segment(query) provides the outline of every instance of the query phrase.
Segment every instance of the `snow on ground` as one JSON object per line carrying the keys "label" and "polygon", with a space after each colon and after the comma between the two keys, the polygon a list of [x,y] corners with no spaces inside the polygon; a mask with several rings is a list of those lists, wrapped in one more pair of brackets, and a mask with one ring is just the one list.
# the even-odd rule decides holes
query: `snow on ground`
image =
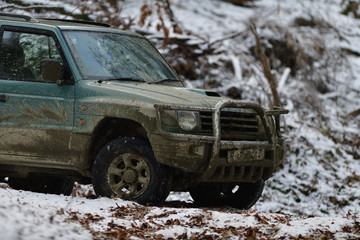
{"label": "snow on ground", "polygon": [[[279,80],[290,70],[287,66],[275,68],[274,73],[281,83],[278,89],[283,106],[291,111],[285,118],[288,155],[283,167],[268,181],[262,198],[256,206],[258,210],[275,212],[280,210],[290,214],[325,216],[343,216],[349,211],[356,213],[360,211],[360,181],[359,172],[360,166],[359,155],[360,118],[348,118],[348,114],[360,107],[360,87],[359,56],[342,54],[350,49],[358,51],[360,32],[360,21],[341,14],[341,1],[336,0],[322,1],[271,1],[256,1],[256,8],[237,8],[229,4],[213,1],[210,7],[207,1],[197,2],[189,1],[176,1],[174,13],[185,28],[197,33],[212,42],[238,32],[247,32],[250,19],[257,24],[258,33],[271,48],[277,47],[270,41],[287,39],[285,46],[289,46],[312,59],[314,71],[310,74],[298,69],[295,75],[288,75],[288,79]],[[228,80],[219,72],[220,86],[214,88],[225,94],[231,86],[237,86],[242,92],[243,98],[259,101],[264,105],[268,104],[265,94],[259,94],[254,88],[261,89],[266,82],[257,71],[261,68],[259,61],[255,63],[248,49],[254,46],[254,37],[245,34],[240,37],[224,41],[219,46],[226,54],[215,55],[217,62],[228,61],[234,65],[233,77]],[[316,27],[303,26],[296,23],[303,19],[313,20]],[[204,86],[203,81],[191,81],[193,86]],[[320,93],[323,84],[329,88],[326,93]],[[310,62],[304,62],[303,70],[307,68]],[[193,8],[195,3],[199,8]],[[241,71],[243,76],[238,76]],[[227,72],[224,68],[221,72]]]}
{"label": "snow on ground", "polygon": [[356,215],[349,215],[345,217],[298,217],[282,213],[268,213],[254,210],[250,211],[238,211],[234,209],[206,209],[187,205],[181,208],[172,206],[172,202],[167,202],[164,207],[143,206],[135,203],[119,199],[99,198],[92,198],[88,191],[89,187],[77,185],[77,193],[72,196],[45,194],[13,190],[4,183],[0,185],[0,196],[1,200],[0,215],[2,222],[0,226],[0,239],[171,239],[268,239],[351,239],[360,238],[360,218]]}
{"label": "snow on ground", "polygon": [[[341,239],[359,239],[360,181],[359,138],[360,118],[348,115],[360,107],[360,60],[359,56],[360,20],[341,14],[341,0],[298,1],[288,0],[255,0],[254,7],[244,8],[215,0],[211,1],[172,0],[174,16],[184,31],[182,35],[170,31],[170,36],[186,39],[204,49],[213,43],[217,51],[205,59],[211,68],[205,79],[185,80],[191,86],[212,88],[224,94],[233,87],[239,91],[244,99],[255,101],[268,106],[266,81],[261,74],[261,66],[250,50],[254,45],[254,39],[248,29],[250,20],[255,21],[260,36],[269,49],[275,48],[274,41],[286,39],[285,46],[294,50],[299,58],[303,57],[304,62],[300,69],[290,73],[290,67],[274,63],[273,73],[279,81],[278,89],[282,104],[291,111],[284,119],[288,153],[283,167],[267,182],[262,198],[250,211],[238,212],[232,209],[207,209],[193,207],[189,194],[170,194],[166,207],[145,207],[129,202],[107,198],[89,199],[84,196],[68,197],[33,193],[9,189],[6,184],[1,185],[0,194],[2,201],[0,209],[0,239],[72,239],[84,239],[114,237],[153,238],[197,238],[202,234],[220,238],[239,239],[248,237],[285,238],[297,237],[317,239],[323,237]],[[137,23],[141,15],[140,8],[145,2],[141,0],[122,3],[121,17],[134,17]],[[49,1],[31,0],[31,2],[49,5],[55,7],[63,6],[69,13],[80,14],[82,7],[76,7],[75,1]],[[155,39],[163,34],[156,30],[156,23],[159,19],[154,12],[147,20],[155,22],[141,27],[135,24],[131,29],[151,33],[150,38]],[[65,17],[50,10],[41,16]],[[168,53],[174,46],[169,45],[159,50]],[[170,29],[171,23],[164,15],[165,23]],[[15,13],[24,13],[25,9],[15,9]],[[183,208],[178,208],[177,201],[182,201]],[[93,13],[94,19],[102,13]],[[146,1],[150,6],[156,1]],[[0,0],[0,8],[6,3]],[[218,40],[235,35],[227,40]]]}
{"label": "snow on ground", "polygon": [[[229,89],[234,88],[244,100],[250,100],[269,106],[268,96],[269,87],[262,73],[260,62],[251,51],[256,42],[249,29],[250,22],[254,22],[267,50],[272,54],[273,73],[279,84],[278,89],[281,101],[284,107],[290,109],[290,114],[283,118],[288,154],[283,167],[267,182],[263,196],[255,207],[259,210],[270,212],[282,211],[290,214],[324,216],[345,216],[348,212],[359,213],[360,203],[360,148],[360,118],[348,115],[360,107],[360,64],[359,56],[360,20],[341,14],[341,0],[302,1],[284,0],[271,0],[257,1],[249,8],[239,7],[219,1],[172,0],[174,16],[192,43],[197,43],[204,48],[212,44],[218,49],[211,55],[207,56],[206,60],[211,67],[205,79],[187,80],[189,86],[211,88],[225,94],[229,94]],[[153,14],[147,18],[151,25],[146,24],[139,30],[152,33],[156,36],[161,35],[156,29],[157,15]],[[128,6],[126,1],[123,6],[134,16],[138,16],[135,11],[143,5],[144,1],[133,1]],[[159,49],[164,53],[168,52],[171,46]],[[179,37],[176,33],[170,32],[170,36]],[[224,40],[229,36],[237,36]],[[291,67],[292,61],[297,63]]]}

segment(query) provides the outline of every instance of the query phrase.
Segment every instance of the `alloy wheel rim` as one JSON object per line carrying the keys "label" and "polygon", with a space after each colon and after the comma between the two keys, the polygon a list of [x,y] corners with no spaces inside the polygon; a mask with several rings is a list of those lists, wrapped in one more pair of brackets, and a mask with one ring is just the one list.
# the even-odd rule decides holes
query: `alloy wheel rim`
{"label": "alloy wheel rim", "polygon": [[112,162],[109,167],[107,176],[110,187],[114,193],[124,199],[133,199],[139,196],[144,193],[149,186],[150,182],[150,170],[144,158],[136,154],[130,153],[125,153],[116,157]]}

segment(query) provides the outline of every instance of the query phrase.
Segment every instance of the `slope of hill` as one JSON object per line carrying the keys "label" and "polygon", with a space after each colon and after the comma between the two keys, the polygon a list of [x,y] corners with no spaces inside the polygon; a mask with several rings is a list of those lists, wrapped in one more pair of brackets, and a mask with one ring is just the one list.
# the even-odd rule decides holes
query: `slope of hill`
{"label": "slope of hill", "polygon": [[[277,88],[280,98],[280,103],[292,112],[282,120],[284,127],[284,133],[287,137],[287,158],[283,165],[271,179],[267,181],[264,193],[258,204],[253,207],[258,211],[271,212],[281,212],[298,216],[325,216],[340,218],[357,213],[360,207],[360,76],[360,21],[351,14],[347,15],[340,14],[345,7],[340,0],[299,1],[285,0],[261,0],[248,3],[243,6],[238,6],[218,0],[208,1],[175,0],[169,1],[117,1],[93,1],[69,0],[61,1],[21,0],[14,3],[10,1],[0,1],[0,10],[18,13],[27,13],[35,16],[80,18],[107,21],[120,28],[139,32],[148,36],[155,44],[184,79],[189,86],[214,89],[233,98],[255,101],[271,107],[272,97],[269,85],[263,73],[255,38],[249,27],[251,23],[255,23],[264,50],[269,59],[273,75],[277,82]],[[170,199],[190,200],[187,194],[173,194]]]}

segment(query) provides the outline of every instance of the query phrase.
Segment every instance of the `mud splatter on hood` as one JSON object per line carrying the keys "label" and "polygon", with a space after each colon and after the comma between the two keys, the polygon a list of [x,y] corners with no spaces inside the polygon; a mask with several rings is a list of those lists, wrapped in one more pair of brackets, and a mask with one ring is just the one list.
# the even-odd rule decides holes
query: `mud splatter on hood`
{"label": "mud splatter on hood", "polygon": [[159,84],[153,84],[134,82],[124,82],[116,81],[99,83],[86,81],[85,84],[87,87],[88,91],[96,91],[96,94],[109,97],[126,99],[134,101],[144,102],[156,104],[171,104],[193,106],[214,107],[216,103],[225,98],[217,96],[216,93],[211,92],[213,96],[207,96],[205,90],[188,89],[190,88],[168,86]]}

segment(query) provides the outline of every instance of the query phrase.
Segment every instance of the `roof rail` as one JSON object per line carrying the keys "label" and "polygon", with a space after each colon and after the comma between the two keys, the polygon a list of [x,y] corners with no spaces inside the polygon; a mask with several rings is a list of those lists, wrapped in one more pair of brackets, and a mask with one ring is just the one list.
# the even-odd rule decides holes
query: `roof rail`
{"label": "roof rail", "polygon": [[0,18],[1,16],[8,17],[21,18],[26,20],[28,22],[38,22],[38,20],[36,20],[36,19],[26,15],[22,15],[9,13],[0,13]]}
{"label": "roof rail", "polygon": [[99,26],[106,27],[113,27],[112,25],[105,23],[96,22],[80,20],[76,20],[62,19],[45,18],[37,18],[39,19],[53,21],[67,22],[71,23],[75,23],[86,24]]}

